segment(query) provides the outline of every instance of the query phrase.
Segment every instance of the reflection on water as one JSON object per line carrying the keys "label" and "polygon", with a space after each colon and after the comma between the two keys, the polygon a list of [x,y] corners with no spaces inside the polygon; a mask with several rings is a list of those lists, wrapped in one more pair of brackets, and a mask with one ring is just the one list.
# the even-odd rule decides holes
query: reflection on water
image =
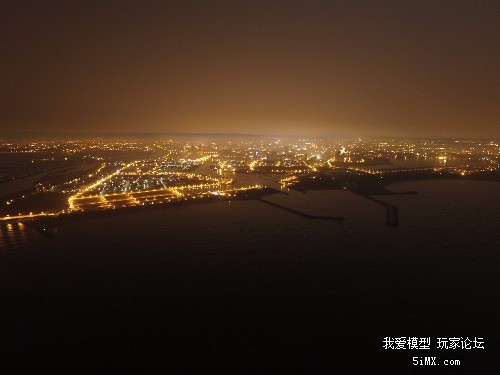
{"label": "reflection on water", "polygon": [[0,223],[0,250],[14,249],[26,244],[31,243],[43,237],[43,236],[27,226],[20,222],[11,222],[7,223]]}

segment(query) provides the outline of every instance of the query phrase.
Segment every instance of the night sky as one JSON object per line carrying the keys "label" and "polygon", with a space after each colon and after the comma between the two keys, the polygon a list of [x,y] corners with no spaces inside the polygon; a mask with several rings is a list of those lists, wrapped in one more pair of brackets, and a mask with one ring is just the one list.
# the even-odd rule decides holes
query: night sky
{"label": "night sky", "polygon": [[13,130],[104,132],[167,132],[327,135],[346,134],[357,135],[500,137],[500,1],[490,1],[404,1],[225,1],[42,1],[2,0],[0,4],[0,131]]}

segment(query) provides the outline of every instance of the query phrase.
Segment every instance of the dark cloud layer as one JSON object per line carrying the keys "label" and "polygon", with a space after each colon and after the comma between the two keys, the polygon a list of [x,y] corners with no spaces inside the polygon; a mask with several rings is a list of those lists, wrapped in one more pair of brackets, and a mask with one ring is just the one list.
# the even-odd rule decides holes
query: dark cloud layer
{"label": "dark cloud layer", "polygon": [[0,7],[1,26],[0,39],[0,129],[87,131],[215,132],[279,134],[292,133],[309,135],[347,133],[365,135],[500,136],[499,73],[500,59],[498,15],[500,10],[499,1],[358,1],[202,1],[3,1]]}

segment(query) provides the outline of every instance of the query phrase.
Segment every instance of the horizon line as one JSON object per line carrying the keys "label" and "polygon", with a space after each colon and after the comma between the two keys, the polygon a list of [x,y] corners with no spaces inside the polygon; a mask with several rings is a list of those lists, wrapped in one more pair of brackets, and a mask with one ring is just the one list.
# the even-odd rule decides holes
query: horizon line
{"label": "horizon line", "polygon": [[353,138],[386,138],[399,139],[403,138],[408,139],[466,139],[471,140],[500,139],[500,136],[474,136],[474,137],[459,135],[455,136],[445,135],[438,136],[434,135],[390,135],[359,134],[335,133],[331,134],[319,133],[314,135],[308,134],[269,134],[225,132],[179,132],[157,131],[81,131],[55,130],[33,130],[20,129],[3,131],[0,139],[8,138],[5,135],[29,137],[30,132],[32,136],[50,135],[79,136],[108,137],[117,136],[135,136],[142,137],[163,135],[164,136],[203,136],[207,137],[214,136],[243,137],[253,137],[294,138],[332,138],[336,137]]}

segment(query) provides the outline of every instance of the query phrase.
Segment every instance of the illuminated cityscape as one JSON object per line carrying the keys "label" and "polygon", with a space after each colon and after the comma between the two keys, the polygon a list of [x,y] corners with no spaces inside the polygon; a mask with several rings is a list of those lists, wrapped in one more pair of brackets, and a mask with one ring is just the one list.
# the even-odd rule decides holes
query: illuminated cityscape
{"label": "illuminated cityscape", "polygon": [[3,143],[0,151],[5,161],[0,178],[5,182],[36,176],[34,183],[4,197],[2,202],[3,220],[27,219],[39,216],[51,216],[79,211],[102,210],[183,201],[212,196],[231,198],[242,192],[271,187],[279,190],[293,186],[301,177],[327,173],[351,173],[351,176],[369,174],[387,178],[392,173],[416,172],[451,173],[464,178],[473,178],[488,172],[496,173],[499,167],[500,147],[496,140],[417,140],[341,139],[337,140],[277,139],[233,139],[199,142],[194,142],[188,139],[164,140],[115,140],[97,139],[85,141],[35,142]]}
{"label": "illuminated cityscape", "polygon": [[499,1],[451,0],[208,1],[72,0],[2,0],[0,12],[0,375],[34,374],[285,375],[490,374],[500,374],[500,295],[500,104]]}

